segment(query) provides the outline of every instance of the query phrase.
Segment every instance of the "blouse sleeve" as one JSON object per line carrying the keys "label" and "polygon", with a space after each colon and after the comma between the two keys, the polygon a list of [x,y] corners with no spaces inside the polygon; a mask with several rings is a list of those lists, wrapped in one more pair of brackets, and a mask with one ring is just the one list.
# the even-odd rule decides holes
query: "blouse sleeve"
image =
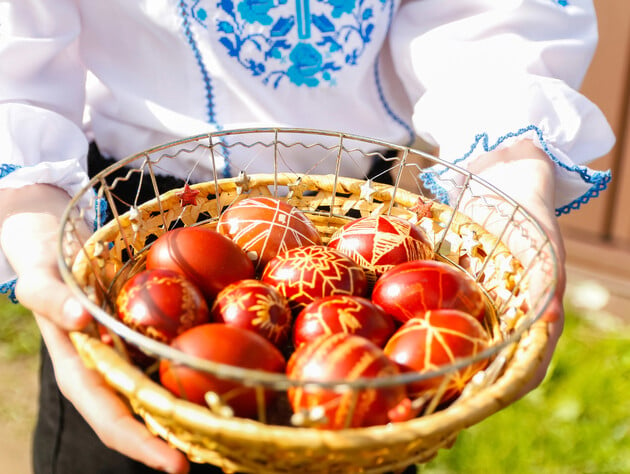
{"label": "blouse sleeve", "polygon": [[[71,195],[76,194],[87,182],[85,158],[88,146],[82,127],[86,74],[78,55],[78,38],[80,30],[80,18],[74,0],[56,0],[52,3],[33,0],[0,1],[0,188],[15,188],[34,183],[53,184],[64,189]],[[11,287],[10,280],[15,276],[4,255],[0,252],[0,291],[7,292]]]}
{"label": "blouse sleeve", "polygon": [[[592,171],[583,165],[608,152],[614,143],[614,136],[604,116],[597,107],[577,91],[589,66],[598,38],[595,11],[591,0],[464,0],[453,2],[438,0],[403,0],[392,30],[391,44],[397,71],[414,106],[414,128],[431,134],[440,145],[441,157],[465,167],[469,161],[481,154],[523,138],[532,139],[556,163],[556,213],[560,215],[580,206],[605,188],[610,179],[609,172]],[[425,183],[446,200],[458,183],[454,174],[443,167],[425,175]]]}

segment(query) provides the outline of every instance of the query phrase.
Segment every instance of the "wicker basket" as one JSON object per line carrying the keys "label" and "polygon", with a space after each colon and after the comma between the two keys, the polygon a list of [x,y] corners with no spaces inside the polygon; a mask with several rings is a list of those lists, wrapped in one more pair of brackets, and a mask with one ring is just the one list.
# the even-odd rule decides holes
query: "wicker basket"
{"label": "wicker basket", "polygon": [[[271,129],[234,131],[187,139],[135,155],[96,176],[82,195],[75,197],[67,211],[60,234],[60,267],[64,278],[96,318],[118,338],[134,343],[150,354],[171,359],[251,386],[282,391],[298,383],[283,376],[199,361],[134,332],[112,317],[116,292],[126,278],[143,268],[143,258],[153,239],[175,226],[214,225],[223,208],[242,198],[259,195],[276,196],[307,212],[326,242],[337,229],[351,219],[366,215],[395,214],[419,224],[433,241],[436,257],[458,266],[472,275],[486,292],[491,310],[487,325],[494,342],[490,349],[477,356],[491,359],[487,369],[477,374],[456,401],[438,409],[430,404],[418,418],[386,425],[333,431],[280,423],[262,417],[256,420],[225,416],[214,406],[204,407],[179,399],[156,383],[149,373],[131,365],[122,344],[111,346],[102,343],[96,332],[72,333],[72,340],[87,366],[95,368],[144,420],[150,430],[186,453],[192,461],[218,465],[228,472],[280,473],[285,472],[323,473],[382,472],[399,470],[410,464],[427,462],[442,448],[450,447],[461,430],[477,423],[516,400],[539,365],[548,339],[546,323],[538,320],[554,292],[556,261],[549,241],[534,220],[514,202],[461,169],[451,168],[462,176],[454,206],[442,205],[420,184],[413,193],[396,185],[404,173],[431,173],[434,182],[443,175],[437,168],[419,165],[447,165],[436,158],[412,149],[339,133],[304,130]],[[212,163],[213,173],[224,156],[247,155],[245,163],[258,159],[274,164],[274,172],[247,174],[246,169],[236,178],[221,179],[218,172],[212,174],[213,179],[190,186],[197,193],[194,204],[181,201],[181,189],[159,190],[154,175],[167,162],[182,160],[192,170],[203,160]],[[361,176],[354,178],[342,176],[340,170],[358,168],[358,157],[391,160],[395,185],[378,184]],[[130,209],[122,214],[117,211],[116,187],[137,174],[155,192],[152,200],[124,204]],[[84,240],[79,229],[102,200],[108,201],[114,217]],[[339,382],[343,389],[356,390],[368,386],[407,383],[418,375],[406,374],[382,380]],[[295,153],[317,156],[304,167],[306,172],[282,169],[282,163],[290,163]],[[511,250],[506,245],[514,235],[529,243],[521,249]],[[445,373],[473,362],[468,359],[419,378]],[[333,174],[318,173],[324,168],[322,156],[331,157]],[[486,223],[492,222],[492,233],[467,214],[483,215]],[[115,180],[106,179],[125,165],[133,167]],[[399,151],[397,158],[385,158],[381,151],[389,148]],[[549,276],[541,283],[540,274]]]}

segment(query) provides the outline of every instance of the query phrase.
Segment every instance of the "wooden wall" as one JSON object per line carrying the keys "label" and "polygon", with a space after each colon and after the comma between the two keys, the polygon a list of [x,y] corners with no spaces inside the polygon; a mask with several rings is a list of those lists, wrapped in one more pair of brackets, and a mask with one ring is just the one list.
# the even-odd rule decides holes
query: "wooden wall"
{"label": "wooden wall", "polygon": [[[616,298],[630,299],[630,189],[630,100],[630,0],[595,0],[599,23],[600,41],[592,64],[583,84],[582,92],[601,108],[611,125],[617,138],[616,145],[609,154],[590,164],[592,168],[603,170],[611,169],[614,177],[608,188],[601,196],[568,215],[560,218],[567,248],[569,265],[580,278],[592,278],[601,280]],[[618,304],[614,311],[624,311],[626,304],[630,304],[629,300]]]}

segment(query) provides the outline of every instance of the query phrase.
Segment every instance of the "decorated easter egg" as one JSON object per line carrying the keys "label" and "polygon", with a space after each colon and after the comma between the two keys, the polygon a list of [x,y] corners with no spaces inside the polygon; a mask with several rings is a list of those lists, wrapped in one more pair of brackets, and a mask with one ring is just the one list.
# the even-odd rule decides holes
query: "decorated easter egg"
{"label": "decorated easter egg", "polygon": [[352,221],[340,228],[331,238],[329,246],[347,255],[364,268],[369,282],[373,284],[383,273],[397,265],[411,260],[430,259],[433,255],[432,247],[424,231],[418,226],[402,218],[391,215],[380,215],[360,218]]}
{"label": "decorated easter egg", "polygon": [[[305,381],[334,382],[332,381],[347,382],[361,378],[385,377],[399,375],[399,367],[384,354],[382,349],[363,337],[345,333],[322,336],[302,345],[293,353],[287,365],[287,374],[290,379]],[[288,391],[289,400],[295,413],[319,413],[319,419],[312,421],[314,427],[325,429],[338,429],[386,424],[391,421],[392,413],[399,412],[398,407],[405,406],[404,402],[408,401],[404,385],[392,384],[385,387],[368,387],[342,391],[312,385],[291,387]]]}
{"label": "decorated easter egg", "polygon": [[470,314],[480,321],[485,317],[485,298],[483,292],[474,280],[466,273],[454,266],[444,262],[431,260],[416,260],[397,265],[379,278],[374,286],[372,294],[372,300],[395,318],[402,322],[415,317],[422,317],[427,311],[444,308],[461,310]]}
{"label": "decorated easter egg", "polygon": [[264,337],[277,346],[282,346],[287,342],[292,322],[292,315],[287,300],[275,288],[270,285],[255,279],[246,279],[232,283],[219,292],[211,310],[214,321],[221,322],[254,331]]}
{"label": "decorated easter egg", "polygon": [[[389,340],[384,349],[385,354],[398,364],[405,371],[409,370],[421,373],[429,372],[443,367],[465,358],[475,356],[489,347],[490,342],[489,335],[479,321],[467,313],[450,309],[430,310],[421,318],[413,318],[404,323]],[[484,358],[444,374],[413,382],[407,387],[411,398],[426,396],[430,399],[437,395],[441,396],[439,402],[446,402],[458,396],[476,372],[486,367],[488,360]]]}
{"label": "decorated easter egg", "polygon": [[222,213],[217,224],[217,231],[229,237],[248,254],[255,263],[256,268],[262,270],[269,260],[278,254],[297,247],[321,244],[321,237],[315,226],[302,211],[284,201],[270,197],[258,196],[241,200],[232,205]]}
{"label": "decorated easter egg", "polygon": [[331,334],[342,332],[359,335],[373,342],[379,347],[383,347],[388,339],[394,332],[396,328],[393,318],[387,314],[379,307],[366,298],[358,296],[344,295],[333,295],[318,299],[307,305],[298,315],[293,326],[293,338],[294,346],[298,347],[305,342],[311,341],[322,335]]}
{"label": "decorated easter egg", "polygon": [[145,335],[162,342],[168,343],[183,331],[192,327],[209,321],[209,310],[201,291],[182,275],[174,271],[161,269],[154,269],[141,271],[126,281],[117,295],[116,302],[117,313],[120,320],[133,329]]}
{"label": "decorated easter egg", "polygon": [[292,311],[296,314],[305,306],[315,300],[326,296],[342,294],[364,296],[367,288],[367,280],[363,269],[355,262],[345,255],[333,249],[321,246],[297,247],[274,257],[266,266],[262,275],[262,281],[274,286],[289,302]]}

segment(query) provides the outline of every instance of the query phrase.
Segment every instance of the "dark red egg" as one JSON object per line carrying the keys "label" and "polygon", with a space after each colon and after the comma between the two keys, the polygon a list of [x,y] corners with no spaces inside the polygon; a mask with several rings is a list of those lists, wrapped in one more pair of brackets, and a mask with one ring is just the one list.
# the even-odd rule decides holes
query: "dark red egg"
{"label": "dark red egg", "polygon": [[275,287],[289,302],[292,311],[296,314],[305,306],[315,300],[326,296],[342,294],[364,296],[367,288],[367,280],[363,269],[351,259],[342,253],[324,246],[310,246],[295,248],[274,257],[265,267],[262,277],[263,281]]}
{"label": "dark red egg", "polygon": [[424,231],[418,226],[403,218],[391,215],[380,215],[360,218],[350,222],[338,230],[331,238],[329,246],[347,255],[364,268],[369,281],[372,285],[379,276],[396,265],[412,260],[425,259],[430,259],[433,255],[432,247]]}
{"label": "dark red egg", "polygon": [[[490,338],[480,322],[469,314],[456,310],[444,309],[428,311],[423,318],[413,318],[404,323],[389,340],[384,349],[385,354],[402,367],[404,371],[409,370],[422,373],[430,372],[454,363],[455,361],[474,356],[487,349],[490,344]],[[446,402],[458,396],[474,374],[486,367],[488,359],[482,359],[445,374],[413,382],[407,387],[411,398],[426,396],[430,399],[442,391],[439,402]]]}
{"label": "dark red egg", "polygon": [[416,260],[397,265],[379,278],[374,286],[372,294],[372,300],[399,321],[403,322],[415,317],[421,317],[428,311],[441,308],[456,309],[469,313],[480,321],[485,317],[485,297],[479,286],[470,276],[454,266],[444,262],[431,260]]}
{"label": "dark red egg", "polygon": [[149,270],[159,268],[173,270],[183,275],[201,289],[208,303],[212,303],[219,291],[234,281],[251,278],[255,275],[253,264],[244,251],[228,238],[213,230],[201,227],[185,227],[171,230],[159,237],[152,245],[147,253],[146,266]]}
{"label": "dark red egg", "polygon": [[211,311],[214,320],[253,331],[261,335],[277,346],[282,346],[287,342],[292,322],[292,315],[287,301],[273,286],[254,279],[247,279],[232,283],[219,292]]}
{"label": "dark red egg", "polygon": [[304,246],[321,244],[321,236],[312,222],[302,211],[286,202],[275,198],[263,196],[257,196],[238,201],[223,212],[218,221],[217,231],[229,237],[246,252],[255,263],[257,269],[263,269],[270,259],[281,253],[293,248]]}
{"label": "dark red egg", "polygon": [[313,340],[320,336],[343,332],[362,336],[379,346],[383,347],[396,328],[393,319],[380,308],[368,299],[360,296],[342,295],[334,295],[318,299],[307,305],[298,315],[293,325],[293,338],[294,346],[298,347],[302,344]]}
{"label": "dark red egg", "polygon": [[[207,323],[210,317],[209,309],[200,290],[183,276],[170,270],[155,269],[145,270],[131,277],[121,288],[116,299],[116,309],[118,318],[129,327],[148,337],[167,344],[180,333],[196,325]],[[133,344],[123,342],[127,355],[136,365],[145,368],[154,363],[155,359]],[[113,336],[103,327],[99,325],[101,339],[109,345],[114,346]]]}
{"label": "dark red egg", "polygon": [[[293,353],[287,365],[287,376],[293,380],[326,382],[341,381],[350,381],[360,378],[368,378],[394,376],[399,374],[398,366],[384,354],[382,349],[363,337],[345,333],[338,333],[331,335],[323,336],[301,346]],[[390,414],[396,412],[398,421],[399,409],[407,399],[405,386],[398,384],[393,384],[386,387],[357,389],[344,391],[310,385],[290,387],[288,391],[288,398],[295,413],[319,408],[324,416],[314,426],[321,429],[338,429],[386,424],[391,421]]]}
{"label": "dark red egg", "polygon": [[[243,368],[259,370],[274,373],[284,373],[286,364],[281,352],[266,339],[252,331],[220,323],[210,323],[195,327],[183,333],[172,341],[171,346],[185,353],[214,362]],[[161,384],[178,397],[202,405],[206,405],[206,392],[213,392],[221,397],[222,401],[231,408],[236,416],[245,417],[256,417],[259,411],[255,387],[246,387],[237,381],[215,375],[208,372],[197,370],[163,359],[160,364],[159,372]],[[265,404],[271,401],[277,393],[267,389],[264,398]]]}
{"label": "dark red egg", "polygon": [[117,313],[120,320],[133,329],[145,335],[162,342],[169,343],[175,337],[184,331],[192,327],[209,321],[209,310],[201,291],[187,279],[178,273],[170,270],[158,269],[141,271],[125,282],[118,294],[116,300]]}

